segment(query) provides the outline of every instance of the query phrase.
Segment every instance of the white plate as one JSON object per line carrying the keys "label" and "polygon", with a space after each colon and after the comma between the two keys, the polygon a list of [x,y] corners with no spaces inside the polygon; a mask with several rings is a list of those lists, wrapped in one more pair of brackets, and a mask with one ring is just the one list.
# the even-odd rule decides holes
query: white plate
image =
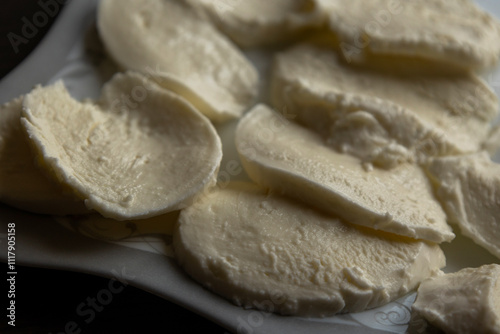
{"label": "white plate", "polygon": [[[414,293],[383,307],[361,313],[341,315],[324,319],[307,319],[295,317],[285,317],[254,310],[245,310],[235,306],[203,288],[185,275],[170,256],[169,239],[154,236],[140,237],[117,243],[104,242],[85,237],[62,227],[51,218],[30,214],[0,205],[0,242],[2,246],[0,261],[7,262],[6,240],[7,224],[16,223],[16,264],[23,265],[77,271],[121,280],[185,307],[217,323],[233,332],[244,333],[272,333],[276,332],[299,333],[404,333],[410,319],[410,308],[415,297]],[[74,0],[68,3],[53,27],[42,42],[27,59],[0,82],[0,103],[6,102],[15,97],[29,92],[33,85],[49,83],[62,78],[75,98],[97,97],[103,80],[95,66],[84,54],[84,42],[88,29],[93,26],[97,0]],[[466,267],[474,267],[500,261],[458,233],[453,243],[441,245],[447,256],[448,265],[444,270],[451,272]],[[228,163],[239,162],[233,143],[234,121],[218,127],[224,144],[224,158],[221,168],[223,181],[247,178],[243,171],[234,176],[234,166],[228,167]],[[269,56],[264,52],[255,51],[246,53],[265,76],[269,67]],[[500,4],[494,0],[476,1],[491,13],[500,18]],[[499,95],[500,90],[500,72],[498,69],[484,76]]]}

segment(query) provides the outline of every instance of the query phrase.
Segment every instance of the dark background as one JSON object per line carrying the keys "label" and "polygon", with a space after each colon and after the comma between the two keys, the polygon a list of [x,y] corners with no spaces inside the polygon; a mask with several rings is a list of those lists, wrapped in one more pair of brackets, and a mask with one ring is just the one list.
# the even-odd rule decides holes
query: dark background
{"label": "dark background", "polygon": [[[16,328],[8,327],[4,311],[0,325],[0,333],[64,333],[66,323],[75,317],[75,312],[78,305],[108,286],[109,279],[83,274],[63,271],[17,266],[16,287]],[[209,321],[165,300],[136,288],[127,285],[119,294],[114,295],[112,302],[103,309],[89,325],[82,327],[81,333],[197,333],[202,332],[221,333],[228,332]],[[59,13],[55,14],[43,27],[37,27],[37,33],[27,41],[23,41],[17,45],[17,53],[8,36],[15,34],[22,37],[23,19],[33,20],[33,15],[41,10],[38,0],[2,0],[0,12],[0,80],[28,56],[42,39]],[[7,265],[2,263],[2,272],[7,273]],[[3,311],[7,306],[7,296],[2,304]]]}

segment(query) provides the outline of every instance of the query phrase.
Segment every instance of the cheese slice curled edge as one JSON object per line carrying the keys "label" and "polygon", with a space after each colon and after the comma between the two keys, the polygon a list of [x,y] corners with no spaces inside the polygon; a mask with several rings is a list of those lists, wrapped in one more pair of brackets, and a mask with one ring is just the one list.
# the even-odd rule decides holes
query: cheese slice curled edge
{"label": "cheese slice curled edge", "polygon": [[25,97],[22,124],[29,135],[30,141],[44,162],[47,169],[58,181],[71,187],[77,195],[84,199],[87,207],[95,210],[106,217],[121,220],[147,218],[179,209],[189,204],[196,195],[214,183],[222,155],[220,139],[210,121],[179,96],[163,89],[135,72],[116,75],[103,89],[102,97],[98,105],[72,100],[61,81],[49,87],[38,87]]}
{"label": "cheese slice curled edge", "polygon": [[395,236],[366,229],[361,230],[334,217],[325,215],[293,200],[276,195],[268,195],[256,186],[248,184],[233,184],[224,189],[216,191],[182,211],[173,236],[174,254],[181,266],[198,282],[235,303],[244,307],[290,315],[313,317],[325,317],[341,312],[355,312],[380,306],[400,297],[416,287],[422,280],[435,274],[445,263],[444,255],[438,245]]}
{"label": "cheese slice curled edge", "polygon": [[500,333],[500,266],[496,264],[482,266],[478,268],[466,268],[454,273],[446,274],[425,280],[418,289],[417,298],[413,306],[413,310],[423,317],[433,325],[448,333]]}
{"label": "cheese slice curled edge", "polygon": [[210,119],[218,121],[239,117],[253,102],[257,95],[258,75],[257,71],[231,41],[224,36],[197,10],[185,1],[173,0],[105,0],[100,2],[98,13],[98,23],[99,32],[107,50],[118,64],[126,69],[146,73],[159,84],[181,95],[188,100]]}
{"label": "cheese slice curled edge", "polygon": [[236,146],[244,167],[252,180],[261,185],[287,194],[328,212],[338,215],[349,222],[408,237],[436,242],[451,241],[454,237],[451,228],[446,222],[446,216],[433,194],[432,186],[422,170],[414,164],[403,164],[391,170],[378,169],[366,170],[359,159],[350,155],[338,153],[325,145],[318,135],[294,123],[287,120],[264,105],[258,105],[241,119],[236,130]]}

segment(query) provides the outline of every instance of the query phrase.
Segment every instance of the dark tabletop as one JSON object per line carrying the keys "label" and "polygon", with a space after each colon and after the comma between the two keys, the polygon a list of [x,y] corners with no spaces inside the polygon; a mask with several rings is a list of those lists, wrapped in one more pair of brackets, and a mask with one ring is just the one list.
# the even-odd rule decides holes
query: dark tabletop
{"label": "dark tabletop", "polygon": [[[16,282],[16,327],[7,326],[5,315],[0,323],[0,333],[63,333],[70,332],[65,326],[75,317],[78,305],[94,298],[100,291],[108,286],[109,279],[72,272],[18,266]],[[117,294],[106,307],[95,312],[95,318],[87,325],[82,325],[76,333],[197,333],[201,332],[216,333],[224,333],[228,331],[205,319],[161,298],[131,286],[128,286]],[[51,10],[50,3],[62,3],[64,0],[2,0],[0,15],[0,80],[28,56],[42,39],[56,18],[60,10]],[[36,19],[38,24],[31,32],[25,22],[32,22]],[[7,296],[2,293],[3,311],[7,306]],[[49,15],[33,17],[42,10]],[[2,263],[2,272],[7,273],[7,265]],[[27,33],[30,38],[23,38]],[[42,4],[48,7],[42,8]]]}

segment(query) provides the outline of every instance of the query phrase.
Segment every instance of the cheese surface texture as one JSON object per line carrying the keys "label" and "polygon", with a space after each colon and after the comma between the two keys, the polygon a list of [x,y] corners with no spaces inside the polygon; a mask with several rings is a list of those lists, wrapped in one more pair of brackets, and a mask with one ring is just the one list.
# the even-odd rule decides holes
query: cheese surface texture
{"label": "cheese surface texture", "polygon": [[454,273],[446,274],[430,278],[421,283],[417,293],[417,298],[412,308],[433,325],[448,333],[500,333],[500,267],[497,263],[476,268],[466,268]]}
{"label": "cheese surface texture", "polygon": [[201,7],[208,12],[213,21],[222,31],[239,45],[246,47],[253,47],[278,43],[287,41],[299,34],[324,23],[327,17],[314,0],[276,0],[272,1],[262,0],[245,1],[237,0],[222,1],[204,0],[188,0],[194,4]]}
{"label": "cheese surface texture", "polygon": [[261,185],[288,194],[309,204],[340,216],[349,222],[408,237],[436,242],[450,241],[455,237],[446,221],[446,217],[438,202],[434,198],[431,185],[424,173],[419,167],[412,164],[403,164],[391,170],[377,169],[365,170],[359,158],[346,154],[341,154],[326,146],[321,138],[315,133],[287,120],[264,105],[258,105],[242,118],[236,130],[236,146],[244,167],[252,180]]}
{"label": "cheese surface texture", "polygon": [[329,16],[329,28],[337,37],[343,53],[347,60],[356,61],[369,53],[380,55],[392,55],[423,58],[448,64],[455,64],[464,68],[483,68],[492,66],[497,62],[500,55],[500,26],[497,20],[474,4],[471,0],[450,1],[446,0],[373,0],[369,1],[355,0],[346,2],[341,0],[317,0]]}
{"label": "cheese surface texture", "polygon": [[189,204],[193,197],[213,183],[218,170],[222,154],[220,140],[210,121],[179,96],[160,87],[135,72],[116,75],[103,89],[101,99],[98,104],[76,102],[72,99],[61,82],[45,87],[37,87],[24,98],[22,123],[45,166],[58,181],[72,188],[75,193],[85,200],[86,206],[109,218],[120,220],[146,218],[179,209]]}
{"label": "cheese surface texture", "polygon": [[216,191],[182,211],[173,237],[174,253],[180,264],[193,278],[208,288],[242,306],[289,315],[323,317],[342,312],[355,312],[380,306],[405,294],[427,277],[434,275],[445,263],[444,256],[438,245],[358,229],[331,216],[324,215],[298,202],[276,195],[268,195],[254,185],[237,184]]}
{"label": "cheese surface texture", "polygon": [[175,0],[105,0],[100,2],[98,13],[98,26],[100,35],[108,52],[117,63],[126,69],[145,72],[161,85],[181,95],[188,100],[209,118],[218,121],[239,117],[249,106],[257,96],[258,74],[252,65],[229,39],[224,36],[197,10],[185,1]]}
{"label": "cheese surface texture", "polygon": [[500,259],[500,164],[492,162],[486,151],[474,154],[463,156],[431,159],[427,167],[427,171],[436,188],[436,194],[447,214],[450,222],[459,225],[461,232]]}
{"label": "cheese surface texture", "polygon": [[19,97],[0,107],[0,201],[21,209],[37,213],[57,215],[89,213],[89,211],[78,197],[74,196],[70,191],[53,182],[37,168],[35,158],[30,148],[20,121],[23,97]]}
{"label": "cheese surface texture", "polygon": [[480,150],[492,127],[491,123],[498,113],[498,100],[493,91],[479,78],[471,74],[439,75],[408,75],[357,68],[341,63],[332,49],[307,44],[303,44],[280,53],[275,58],[272,77],[272,99],[274,107],[294,116],[294,120],[316,131],[335,149],[358,156],[364,161],[382,167],[391,168],[403,162],[419,162],[430,156],[441,156],[475,152]]}

